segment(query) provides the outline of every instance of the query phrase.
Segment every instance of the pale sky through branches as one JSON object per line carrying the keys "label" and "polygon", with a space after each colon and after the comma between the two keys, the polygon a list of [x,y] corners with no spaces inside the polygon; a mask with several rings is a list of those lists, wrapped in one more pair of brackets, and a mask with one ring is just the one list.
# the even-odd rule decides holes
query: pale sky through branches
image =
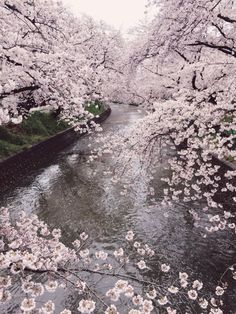
{"label": "pale sky through branches", "polygon": [[111,25],[117,28],[121,28],[122,31],[126,32],[129,28],[134,26],[138,24],[139,20],[145,19],[145,8],[146,0],[62,0],[63,3],[70,7],[75,15],[82,13],[84,13],[91,16],[97,20],[102,20]]}

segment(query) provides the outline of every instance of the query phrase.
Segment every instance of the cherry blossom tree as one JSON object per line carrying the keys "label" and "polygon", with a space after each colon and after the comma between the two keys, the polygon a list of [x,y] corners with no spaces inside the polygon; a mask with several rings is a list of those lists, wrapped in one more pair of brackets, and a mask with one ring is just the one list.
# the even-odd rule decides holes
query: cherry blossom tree
{"label": "cherry blossom tree", "polygon": [[119,71],[114,68],[114,61],[117,57],[117,43],[121,40],[119,32],[110,29],[105,25],[96,23],[90,18],[86,16],[80,19],[76,18],[64,8],[60,2],[50,1],[15,1],[5,0],[0,2],[1,26],[1,79],[0,83],[1,117],[2,122],[7,121],[12,117],[22,116],[32,107],[48,105],[57,110],[69,119],[87,114],[84,110],[84,102],[106,97],[102,94],[101,85],[113,75]]}
{"label": "cherry blossom tree", "polygon": [[[213,200],[216,193],[230,191],[233,197],[235,191],[234,180],[235,172],[230,170],[222,175],[226,177],[226,187],[219,183],[219,170],[220,166],[212,165],[212,155],[222,159],[235,160],[235,82],[234,75],[235,67],[234,44],[236,39],[234,27],[235,3],[230,1],[153,1],[158,10],[156,18],[138,36],[128,56],[130,62],[128,92],[131,98],[141,104],[149,111],[149,115],[138,125],[131,138],[126,141],[116,139],[117,145],[135,148],[124,153],[129,161],[133,152],[141,157],[143,163],[148,165],[152,154],[157,151],[154,159],[158,160],[159,143],[163,137],[178,149],[177,156],[170,161],[173,172],[172,180],[167,182],[173,193],[175,186],[183,185],[173,199],[188,201],[190,189],[195,195],[193,199],[206,198],[209,205],[216,205]],[[192,190],[192,180],[197,181]],[[112,149],[113,141],[108,149]],[[204,188],[209,192],[203,193]]]}
{"label": "cherry blossom tree", "polygon": [[[1,208],[0,218],[1,222],[1,243],[0,268],[3,274],[0,278],[0,298],[1,306],[7,306],[13,297],[12,288],[16,283],[20,283],[21,294],[17,298],[18,307],[22,313],[59,313],[53,300],[53,295],[63,289],[73,289],[77,296],[78,302],[77,313],[85,313],[102,312],[107,314],[114,313],[151,313],[155,309],[163,309],[170,314],[176,313],[182,308],[177,304],[185,297],[193,310],[199,311],[208,309],[208,313],[223,313],[220,309],[222,303],[221,298],[227,287],[218,286],[209,299],[206,299],[202,290],[204,283],[196,279],[191,278],[185,271],[175,275],[175,283],[167,281],[167,286],[162,285],[157,281],[152,281],[139,278],[138,272],[144,273],[151,270],[149,264],[155,252],[149,245],[138,241],[133,231],[129,230],[124,238],[124,247],[119,247],[110,255],[103,251],[94,251],[88,247],[90,239],[86,233],[81,233],[79,238],[73,242],[73,248],[68,248],[60,241],[61,233],[59,229],[50,230],[46,224],[38,219],[36,215],[27,216],[24,212],[20,213],[14,224],[6,208]],[[88,279],[94,275],[98,275],[103,278],[113,278],[110,288],[102,295]],[[168,278],[172,266],[164,263],[158,266],[163,277]],[[74,308],[68,308],[61,311],[60,313],[67,314],[74,312]],[[45,293],[51,295],[51,299],[43,302]],[[235,278],[235,270],[231,273]],[[123,270],[128,269],[128,274]],[[45,280],[41,279],[44,274]]]}
{"label": "cherry blossom tree", "polygon": [[[1,107],[1,123],[25,113],[31,107],[49,104],[67,118],[84,115],[84,103],[89,100],[106,99],[142,105],[147,112],[146,116],[134,126],[126,137],[119,134],[106,138],[102,135],[90,161],[106,153],[111,153],[119,160],[113,181],[123,180],[125,184],[124,192],[135,186],[131,179],[144,175],[151,181],[158,162],[163,158],[167,158],[172,176],[163,179],[166,185],[161,206],[169,206],[172,202],[189,204],[197,200],[203,205],[200,212],[189,210],[197,226],[201,225],[201,219],[206,216],[211,225],[204,232],[219,232],[225,230],[234,238],[236,230],[235,219],[230,206],[217,198],[218,193],[229,196],[231,207],[235,206],[235,171],[221,166],[214,158],[235,160],[235,59],[236,55],[235,46],[235,3],[231,0],[149,1],[156,9],[157,15],[150,24],[141,29],[134,40],[126,45],[118,32],[87,17],[79,20],[66,11],[62,5],[53,1],[22,1],[0,0],[1,28],[1,87],[0,91]],[[124,237],[126,244],[114,251],[110,257],[104,250],[95,252],[89,247],[88,236],[83,232],[70,249],[60,241],[60,230],[51,230],[34,215],[29,217],[23,212],[14,221],[6,208],[2,208],[0,229],[1,239],[0,267],[3,272],[0,282],[0,301],[7,304],[11,297],[10,287],[20,281],[22,293],[18,306],[23,313],[52,313],[58,310],[51,299],[42,305],[41,297],[45,291],[52,293],[70,286],[79,294],[78,313],[89,313],[100,311],[107,313],[124,313],[118,307],[125,303],[128,314],[150,313],[154,310],[163,310],[172,314],[186,309],[177,308],[183,297],[188,300],[192,312],[222,313],[222,297],[227,289],[226,274],[235,279],[235,264],[226,269],[214,291],[207,298],[202,292],[203,283],[197,278],[191,278],[183,269],[163,286],[157,282],[139,279],[138,274],[151,269],[151,260],[155,252],[147,243],[140,243],[131,229]],[[85,274],[114,278],[114,284],[102,295],[86,279]],[[163,276],[171,273],[171,265],[166,262],[158,266]],[[37,281],[36,274],[45,274],[46,283]],[[62,314],[70,313],[75,309],[64,309]],[[213,215],[207,212],[213,208]]]}
{"label": "cherry blossom tree", "polygon": [[[164,209],[174,203],[186,203],[190,207],[192,202],[199,202],[201,210],[197,212],[189,208],[188,213],[192,216],[195,226],[202,228],[207,233],[218,232],[227,231],[230,237],[235,238],[235,177],[236,173],[235,168],[236,117],[235,112],[235,81],[234,77],[235,67],[235,1],[152,1],[151,5],[157,8],[157,15],[149,26],[140,30],[127,56],[129,61],[127,70],[126,98],[128,103],[134,102],[144,107],[148,112],[147,116],[141,120],[132,128],[127,136],[120,134],[113,135],[110,140],[101,138],[99,143],[104,143],[103,147],[98,149],[95,155],[110,152],[119,159],[113,181],[121,180],[124,184],[124,194],[130,188],[135,188],[134,178],[147,177],[152,180],[158,165],[163,159],[167,160],[171,173],[171,177],[162,179],[166,185],[163,194],[162,205]],[[151,195],[155,195],[155,188],[150,188]],[[235,164],[222,163],[221,160],[230,161]],[[210,227],[203,226],[207,218]],[[234,270],[234,264],[225,271]],[[221,282],[218,292],[226,283]],[[136,163],[135,168],[129,165]]]}

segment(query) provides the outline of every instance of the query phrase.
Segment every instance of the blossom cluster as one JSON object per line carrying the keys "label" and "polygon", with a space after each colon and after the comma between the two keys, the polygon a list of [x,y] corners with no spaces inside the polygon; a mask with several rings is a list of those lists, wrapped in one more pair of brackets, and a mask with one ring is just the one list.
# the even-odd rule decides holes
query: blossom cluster
{"label": "blossom cluster", "polygon": [[[101,308],[106,313],[123,313],[124,309],[122,300],[126,300],[129,314],[140,313],[152,313],[155,308],[164,307],[167,313],[174,314],[178,312],[175,306],[174,298],[182,297],[184,293],[189,302],[195,302],[202,310],[207,310],[211,313],[222,313],[220,308],[223,304],[221,299],[227,287],[224,283],[217,286],[209,300],[201,292],[203,288],[203,282],[197,279],[191,280],[189,275],[185,272],[179,272],[174,284],[170,284],[167,279],[166,286],[155,281],[152,282],[136,278],[137,272],[151,269],[150,259],[156,254],[149,245],[138,241],[134,232],[130,229],[125,236],[126,246],[119,248],[112,252],[99,251],[93,252],[87,248],[88,235],[84,232],[80,234],[79,238],[73,242],[75,249],[68,248],[60,241],[61,233],[59,229],[52,230],[43,222],[38,219],[36,215],[28,216],[22,212],[14,223],[10,217],[9,212],[6,208],[1,208],[0,218],[1,222],[1,244],[0,267],[4,274],[0,279],[0,302],[7,304],[14,296],[12,288],[18,282],[21,286],[21,300],[18,305],[22,313],[42,313],[46,314],[57,313],[57,307],[52,298],[42,305],[41,298],[46,291],[48,295],[56,294],[59,289],[67,289],[67,285],[71,286],[79,297],[77,309],[78,313],[92,313]],[[99,293],[84,277],[85,272],[116,278],[114,285],[109,288],[102,297]],[[170,265],[164,263],[159,266],[162,276],[168,278],[172,270]],[[46,274],[47,282],[39,282],[33,274]],[[128,265],[135,267],[135,275],[123,272]],[[64,309],[60,314],[70,314],[72,309]],[[234,267],[231,267],[232,277],[236,279]],[[139,293],[141,288],[145,294]],[[120,273],[121,268],[125,269]],[[132,249],[134,254],[131,254]]]}

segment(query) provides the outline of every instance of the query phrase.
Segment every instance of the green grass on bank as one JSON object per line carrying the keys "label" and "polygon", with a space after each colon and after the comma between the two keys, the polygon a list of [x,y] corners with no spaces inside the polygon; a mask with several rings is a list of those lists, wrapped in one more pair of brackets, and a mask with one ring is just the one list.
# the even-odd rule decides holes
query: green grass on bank
{"label": "green grass on bank", "polygon": [[20,124],[16,125],[12,124],[5,126],[0,126],[0,159],[3,159],[28,148],[37,143],[46,139],[55,134],[68,128],[68,124],[63,121],[58,120],[53,113],[35,112],[32,114]]}
{"label": "green grass on bank", "polygon": [[89,103],[86,104],[85,109],[89,112],[93,114],[95,116],[100,115],[105,109],[104,104],[100,103],[102,102],[96,101],[95,102]]}
{"label": "green grass on bank", "polygon": [[[52,112],[47,113],[38,111],[33,113],[26,119],[22,123],[17,125],[11,124],[4,126],[0,126],[0,160],[8,157],[29,148],[33,145],[38,143],[68,128],[69,124],[61,120]],[[105,109],[104,105],[97,101],[86,105],[86,110],[96,116],[102,113]]]}

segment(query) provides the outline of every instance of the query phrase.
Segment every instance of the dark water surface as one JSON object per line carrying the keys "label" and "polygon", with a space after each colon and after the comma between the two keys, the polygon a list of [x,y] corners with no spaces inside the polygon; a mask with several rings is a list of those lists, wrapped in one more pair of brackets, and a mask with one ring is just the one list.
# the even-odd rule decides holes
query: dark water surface
{"label": "dark water surface", "polygon": [[[178,271],[185,271],[192,275],[194,279],[202,280],[205,285],[205,291],[209,295],[220,276],[228,266],[234,262],[236,254],[236,248],[235,237],[230,238],[228,234],[223,232],[212,234],[206,236],[202,229],[195,227],[187,210],[199,208],[199,204],[178,204],[169,209],[158,206],[150,206],[151,197],[146,195],[146,180],[140,178],[136,191],[132,191],[126,195],[121,195],[122,190],[119,184],[112,183],[111,178],[104,175],[108,165],[114,164],[112,157],[103,157],[96,160],[91,163],[87,163],[90,148],[89,144],[93,145],[96,134],[81,139],[68,149],[62,152],[54,162],[44,169],[39,169],[33,173],[24,175],[19,186],[13,189],[9,187],[8,191],[0,194],[1,205],[7,205],[14,213],[20,209],[38,214],[40,218],[53,227],[61,227],[63,234],[62,241],[67,244],[77,238],[80,232],[85,231],[94,239],[93,249],[101,249],[110,252],[124,243],[124,235],[130,228],[134,231],[138,240],[148,243],[154,248],[156,255],[151,261],[152,269],[145,276],[149,279],[157,279],[162,283],[166,277],[160,274],[160,263],[170,263],[174,279],[178,277]],[[138,112],[136,108],[125,106],[113,106],[111,115],[103,125],[104,133],[120,131],[125,132],[142,114]],[[59,289],[53,299],[60,309],[69,302],[73,303],[75,308],[79,302],[73,292],[64,292]],[[225,314],[236,313],[236,293],[235,285],[225,297]],[[162,195],[163,182],[160,180],[165,171],[164,163],[159,165],[154,181],[156,196],[161,199]],[[10,308],[2,310],[5,313],[18,313],[14,307],[18,300],[14,300]],[[99,282],[101,290],[106,290],[110,281]],[[197,310],[191,309],[191,313],[202,313]]]}

